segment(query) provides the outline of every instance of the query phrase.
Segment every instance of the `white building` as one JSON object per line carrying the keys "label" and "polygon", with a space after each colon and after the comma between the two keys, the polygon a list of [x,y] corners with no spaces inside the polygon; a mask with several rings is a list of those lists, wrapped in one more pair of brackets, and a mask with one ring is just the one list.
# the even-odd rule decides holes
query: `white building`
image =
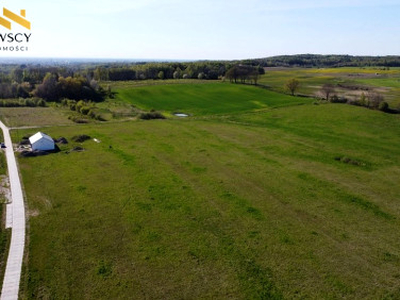
{"label": "white building", "polygon": [[49,136],[41,132],[39,132],[29,138],[29,140],[32,146],[32,150],[44,150],[42,151],[50,150],[54,150],[55,148],[55,144],[52,138]]}

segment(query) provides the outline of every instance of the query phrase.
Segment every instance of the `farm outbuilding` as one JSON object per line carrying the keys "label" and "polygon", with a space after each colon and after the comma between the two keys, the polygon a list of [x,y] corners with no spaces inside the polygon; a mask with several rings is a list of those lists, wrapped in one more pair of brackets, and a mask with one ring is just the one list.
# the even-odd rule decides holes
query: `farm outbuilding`
{"label": "farm outbuilding", "polygon": [[55,148],[55,144],[52,138],[49,136],[41,132],[37,132],[37,133],[30,137],[29,140],[32,146],[32,150],[43,150],[41,151],[54,150]]}

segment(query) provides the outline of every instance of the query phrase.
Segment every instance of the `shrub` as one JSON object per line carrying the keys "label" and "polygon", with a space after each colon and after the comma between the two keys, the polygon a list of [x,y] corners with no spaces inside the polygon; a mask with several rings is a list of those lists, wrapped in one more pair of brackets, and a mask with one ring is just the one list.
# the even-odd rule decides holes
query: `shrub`
{"label": "shrub", "polygon": [[46,107],[47,105],[46,106],[46,101],[42,99],[38,98],[32,98],[32,102],[33,101],[35,106],[38,107]]}
{"label": "shrub", "polygon": [[333,95],[330,99],[330,102],[333,103],[338,103],[339,98],[338,97],[337,95]]}
{"label": "shrub", "polygon": [[368,108],[369,104],[369,100],[368,102],[366,95],[363,93],[362,93],[359,101],[361,106],[367,106]]}
{"label": "shrub", "polygon": [[38,101],[37,105],[41,107],[46,107],[47,106],[45,100],[42,99]]}
{"label": "shrub", "polygon": [[95,118],[96,116],[96,114],[94,110],[92,108],[88,113],[87,115],[92,118]]}
{"label": "shrub", "polygon": [[369,102],[368,108],[370,106],[372,107],[370,108],[379,109],[379,107],[380,103],[384,102],[384,97],[380,94],[376,92],[372,91],[371,90],[368,94],[368,98]]}
{"label": "shrub", "polygon": [[76,123],[80,124],[84,124],[89,123],[89,120],[87,119],[79,118],[75,118],[73,121]]}
{"label": "shrub", "polygon": [[352,100],[348,102],[350,105],[361,106],[363,106],[360,100]]}
{"label": "shrub", "polygon": [[76,102],[75,100],[63,99],[61,103],[63,106],[67,106],[71,111],[75,111],[76,109]]}
{"label": "shrub", "polygon": [[87,140],[91,139],[91,137],[87,135],[84,134],[82,135],[73,136],[72,139],[75,142],[77,142],[81,143]]}
{"label": "shrub", "polygon": [[340,98],[336,95],[332,95],[334,96],[330,97],[330,102],[333,103],[347,103],[348,100],[344,97],[340,97]]}
{"label": "shrub", "polygon": [[6,162],[6,157],[4,155],[0,155],[0,173],[6,172],[5,171],[7,167]]}
{"label": "shrub", "polygon": [[21,98],[19,99],[14,99],[4,100],[0,101],[0,107],[35,107],[40,106],[44,107],[47,106],[45,101],[42,99],[35,98],[25,99]]}
{"label": "shrub", "polygon": [[89,123],[89,120],[87,119],[77,117],[71,116],[69,116],[68,119],[69,119],[76,123],[82,124]]}
{"label": "shrub", "polygon": [[106,119],[100,114],[96,114],[94,118],[99,121],[107,121],[107,119]]}
{"label": "shrub", "polygon": [[30,100],[31,99],[26,99],[25,102],[25,106],[30,107],[35,107],[36,106],[34,101]]}
{"label": "shrub", "polygon": [[88,115],[88,114],[91,110],[91,108],[87,106],[84,106],[80,108],[80,113],[84,115]]}
{"label": "shrub", "polygon": [[164,117],[160,112],[150,112],[146,113],[142,113],[140,116],[140,119],[146,120],[157,119],[165,119],[165,115]]}
{"label": "shrub", "polygon": [[80,110],[84,105],[85,107],[85,102],[82,100],[81,100],[77,102],[76,105],[76,109],[79,113],[80,111]]}
{"label": "shrub", "polygon": [[386,101],[382,101],[384,102],[379,103],[379,105],[378,109],[381,111],[387,112],[389,110],[389,106],[387,102]]}

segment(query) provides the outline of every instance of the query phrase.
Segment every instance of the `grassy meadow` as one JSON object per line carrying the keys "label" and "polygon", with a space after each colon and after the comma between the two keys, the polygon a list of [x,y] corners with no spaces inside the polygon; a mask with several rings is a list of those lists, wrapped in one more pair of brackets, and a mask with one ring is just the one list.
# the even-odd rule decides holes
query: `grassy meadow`
{"label": "grassy meadow", "polygon": [[[227,299],[280,299],[291,298],[337,299],[396,299],[400,297],[399,185],[400,171],[400,116],[347,105],[333,104],[312,105],[309,99],[286,96],[252,86],[212,83],[197,85],[170,85],[119,89],[115,101],[168,113],[181,112],[195,116],[190,118],[146,121],[112,122],[50,127],[43,129],[54,138],[66,137],[71,144],[61,146],[61,152],[36,158],[19,158],[29,213],[29,240],[21,290],[23,299]],[[80,144],[71,141],[72,136],[86,134],[101,141],[88,140]],[[36,129],[21,129],[13,132],[13,139],[28,133],[34,133]],[[70,151],[75,146],[82,146],[86,151],[80,152]]]}
{"label": "grassy meadow", "polygon": [[0,117],[3,122],[9,127],[40,126],[50,126],[71,124],[73,121],[68,120],[68,116],[66,111],[59,108],[51,107],[20,107],[16,108],[0,108]]}
{"label": "grassy meadow", "polygon": [[345,67],[347,68],[311,68],[307,69],[301,68],[267,68],[265,75],[261,76],[259,83],[263,85],[267,85],[275,91],[284,92],[284,85],[290,78],[296,78],[300,81],[301,85],[298,92],[300,94],[312,96],[322,96],[320,92],[321,88],[324,84],[331,84],[335,86],[335,93],[339,96],[344,96],[350,99],[359,99],[362,93],[368,93],[367,89],[378,93],[382,95],[392,108],[398,108],[400,105],[400,68],[389,68],[391,69],[369,67],[365,68]]}

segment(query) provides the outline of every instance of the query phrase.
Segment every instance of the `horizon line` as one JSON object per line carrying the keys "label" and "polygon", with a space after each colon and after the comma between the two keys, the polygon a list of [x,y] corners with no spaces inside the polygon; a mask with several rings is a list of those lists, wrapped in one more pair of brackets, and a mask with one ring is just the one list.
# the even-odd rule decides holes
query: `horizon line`
{"label": "horizon line", "polygon": [[58,61],[62,60],[91,61],[117,61],[146,62],[189,62],[212,61],[235,61],[252,60],[265,59],[277,57],[314,55],[315,56],[338,56],[361,57],[372,57],[376,58],[381,57],[400,57],[400,54],[371,55],[364,55],[342,54],[329,54],[307,53],[300,53],[296,54],[283,54],[260,57],[239,58],[231,59],[211,59],[203,58],[182,59],[160,58],[126,58],[104,57],[53,57],[49,56],[45,57],[32,56],[16,57],[0,57],[1,63],[5,63],[4,60],[53,60]]}

